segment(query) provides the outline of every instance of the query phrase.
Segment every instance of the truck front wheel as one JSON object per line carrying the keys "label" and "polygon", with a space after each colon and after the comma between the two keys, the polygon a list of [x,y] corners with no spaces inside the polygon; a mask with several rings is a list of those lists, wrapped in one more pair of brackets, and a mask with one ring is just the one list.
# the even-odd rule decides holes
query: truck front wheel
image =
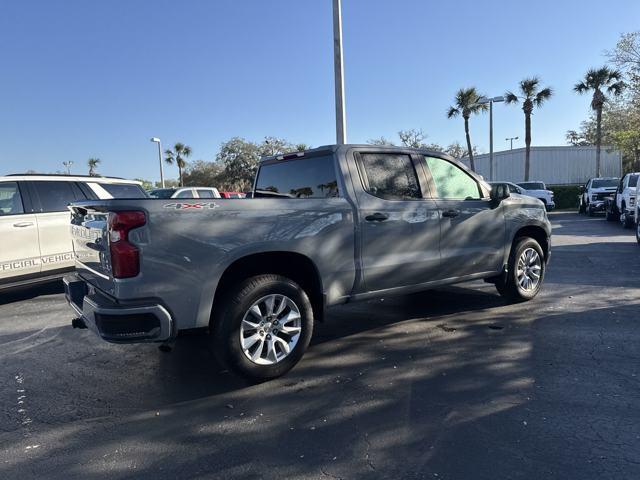
{"label": "truck front wheel", "polygon": [[503,278],[495,283],[497,291],[504,297],[512,301],[525,301],[533,299],[539,292],[543,282],[546,266],[542,249],[539,244],[535,239],[528,237],[522,237],[515,240],[510,254],[506,273]]}
{"label": "truck front wheel", "polygon": [[301,359],[309,344],[313,329],[313,310],[306,292],[293,281],[280,275],[266,274],[248,278],[226,292],[219,305],[215,305],[212,331],[215,354],[223,364],[241,375],[254,380],[269,380],[285,374]]}

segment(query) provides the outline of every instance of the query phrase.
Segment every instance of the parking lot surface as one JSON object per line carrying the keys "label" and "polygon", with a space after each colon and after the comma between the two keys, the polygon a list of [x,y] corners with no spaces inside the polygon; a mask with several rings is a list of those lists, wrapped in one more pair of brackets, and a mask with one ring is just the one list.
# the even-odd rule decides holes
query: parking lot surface
{"label": "parking lot surface", "polygon": [[0,478],[324,478],[537,479],[640,478],[640,250],[631,231],[602,219],[555,212],[552,257],[543,291],[533,302],[508,306],[490,285],[479,282],[402,297],[384,299],[332,309],[326,322],[318,327],[312,345],[299,366],[281,379],[253,386],[223,369],[215,362],[204,337],[180,338],[171,353],[161,353],[155,345],[120,346],[104,343],[87,331],[70,328],[71,315],[58,285],[0,296]]}

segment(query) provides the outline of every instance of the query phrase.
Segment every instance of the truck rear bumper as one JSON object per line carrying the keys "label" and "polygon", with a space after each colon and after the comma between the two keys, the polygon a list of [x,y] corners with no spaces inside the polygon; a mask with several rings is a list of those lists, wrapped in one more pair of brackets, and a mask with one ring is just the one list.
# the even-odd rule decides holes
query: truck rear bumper
{"label": "truck rear bumper", "polygon": [[64,276],[65,296],[69,304],[76,312],[86,327],[90,329],[104,340],[115,343],[163,342],[170,339],[173,335],[173,320],[170,314],[163,306],[156,304],[130,305],[120,305],[102,295],[76,274]]}

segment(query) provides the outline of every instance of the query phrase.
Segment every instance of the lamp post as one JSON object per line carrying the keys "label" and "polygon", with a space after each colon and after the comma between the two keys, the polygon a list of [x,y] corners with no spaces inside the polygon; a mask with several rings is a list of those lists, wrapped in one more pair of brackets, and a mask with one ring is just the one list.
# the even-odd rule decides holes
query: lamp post
{"label": "lamp post", "polygon": [[158,147],[158,151],[160,168],[160,176],[161,184],[162,188],[165,188],[165,184],[163,170],[163,165],[162,150],[161,141],[158,137],[153,137],[149,140],[154,143],[157,143]]}
{"label": "lamp post", "polygon": [[72,161],[62,161],[63,164],[67,170],[67,175],[70,175],[71,173],[71,164],[72,166],[74,162]]}
{"label": "lamp post", "polygon": [[346,125],[346,112],[344,98],[344,72],[343,55],[342,32],[342,23],[341,0],[333,0],[333,25],[334,47],[334,68],[336,123],[336,144],[342,144],[346,143],[347,136]]}
{"label": "lamp post", "polygon": [[517,136],[515,137],[510,137],[505,139],[505,141],[510,142],[510,150],[514,149],[513,148],[513,140],[517,140],[520,138]]}
{"label": "lamp post", "polygon": [[478,100],[477,104],[489,104],[489,109],[490,115],[489,119],[490,125],[490,154],[489,158],[490,166],[490,172],[489,174],[490,180],[494,180],[493,148],[493,103],[499,102],[503,102],[505,100],[503,96],[498,96],[489,98],[485,97],[482,97]]}

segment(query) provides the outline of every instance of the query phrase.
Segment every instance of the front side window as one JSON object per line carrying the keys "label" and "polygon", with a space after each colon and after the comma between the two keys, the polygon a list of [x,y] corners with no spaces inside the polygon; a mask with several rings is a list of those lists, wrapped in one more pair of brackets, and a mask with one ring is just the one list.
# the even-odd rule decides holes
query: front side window
{"label": "front side window", "polygon": [[380,153],[361,153],[361,172],[365,190],[374,196],[388,200],[400,200],[421,199],[422,196],[414,166],[410,155],[404,154]]}
{"label": "front side window", "polygon": [[629,183],[628,186],[631,187],[636,187],[638,182],[639,175],[631,175],[629,179]]}
{"label": "front side window", "polygon": [[338,188],[333,156],[329,155],[319,156],[274,162],[261,165],[256,179],[255,198],[262,197],[285,198],[327,198],[338,197]]}
{"label": "front side window", "polygon": [[2,182],[0,185],[0,216],[5,215],[16,215],[24,213],[23,205],[17,182]]}
{"label": "front side window", "polygon": [[53,181],[36,181],[31,184],[33,187],[40,201],[40,210],[42,213],[55,212],[62,212],[66,211],[69,204],[79,199],[71,186],[71,182]]}
{"label": "front side window", "polygon": [[461,168],[446,160],[434,157],[425,157],[426,162],[436,188],[436,197],[442,199],[457,199],[468,200],[481,198],[479,187],[476,181],[467,173]]}

